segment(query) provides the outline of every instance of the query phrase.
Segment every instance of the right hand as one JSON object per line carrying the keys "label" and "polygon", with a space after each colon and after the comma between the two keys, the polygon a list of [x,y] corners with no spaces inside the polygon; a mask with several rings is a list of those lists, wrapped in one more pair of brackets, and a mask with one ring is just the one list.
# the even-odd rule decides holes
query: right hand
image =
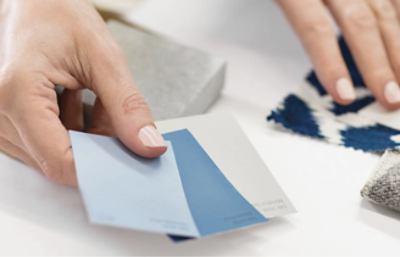
{"label": "right hand", "polygon": [[[148,106],[132,81],[125,56],[110,34],[104,22],[88,0],[37,0],[33,1],[19,0],[2,0],[0,6],[1,21],[0,29],[0,149],[43,172],[49,178],[60,183],[76,185],[77,181],[71,145],[67,129],[82,130],[82,89],[87,88],[93,90],[98,97],[95,104],[93,129],[88,132],[112,136],[117,136],[126,146],[139,155],[150,158],[159,156],[167,150],[165,142],[156,129]],[[58,102],[54,85],[63,85],[65,89]]]}

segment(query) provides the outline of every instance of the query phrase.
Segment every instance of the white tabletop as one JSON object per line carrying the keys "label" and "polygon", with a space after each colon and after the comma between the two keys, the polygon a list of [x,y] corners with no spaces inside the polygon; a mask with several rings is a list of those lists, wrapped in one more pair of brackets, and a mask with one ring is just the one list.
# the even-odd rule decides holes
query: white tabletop
{"label": "white tabletop", "polygon": [[0,154],[0,254],[67,254],[162,255],[287,255],[367,254],[371,255],[394,254],[399,252],[400,226],[400,213],[371,204],[360,197],[360,191],[378,161],[379,156],[337,146],[280,131],[265,121],[265,117],[284,95],[297,87],[310,67],[307,57],[273,1],[250,0],[146,0],[130,14],[132,19],[151,29],[162,33],[186,44],[226,58],[229,63],[226,87],[221,97],[210,112],[224,110],[233,112],[263,159],[266,163],[299,212],[285,217],[273,219],[265,225],[180,244],[175,244],[163,235],[89,225],[78,189],[54,184],[24,165]]}

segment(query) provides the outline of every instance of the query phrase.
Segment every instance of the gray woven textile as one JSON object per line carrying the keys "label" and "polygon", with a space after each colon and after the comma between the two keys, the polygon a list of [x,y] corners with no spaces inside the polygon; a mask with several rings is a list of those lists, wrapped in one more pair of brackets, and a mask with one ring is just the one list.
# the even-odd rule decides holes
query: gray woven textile
{"label": "gray woven textile", "polygon": [[378,165],[375,169],[370,178],[367,182],[364,187],[361,191],[361,195],[366,199],[375,203],[386,206],[395,210],[400,211],[400,150],[391,150],[385,152]]}

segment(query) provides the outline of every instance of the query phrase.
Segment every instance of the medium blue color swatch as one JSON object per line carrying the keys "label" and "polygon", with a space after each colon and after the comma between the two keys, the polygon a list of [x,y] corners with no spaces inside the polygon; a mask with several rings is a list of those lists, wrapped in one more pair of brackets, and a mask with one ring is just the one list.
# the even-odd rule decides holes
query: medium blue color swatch
{"label": "medium blue color swatch", "polygon": [[198,230],[201,236],[205,236],[268,221],[265,217],[258,212],[235,188],[226,178],[190,132],[186,129],[164,134],[163,136],[165,140],[171,141],[173,147],[178,168],[189,207]]}

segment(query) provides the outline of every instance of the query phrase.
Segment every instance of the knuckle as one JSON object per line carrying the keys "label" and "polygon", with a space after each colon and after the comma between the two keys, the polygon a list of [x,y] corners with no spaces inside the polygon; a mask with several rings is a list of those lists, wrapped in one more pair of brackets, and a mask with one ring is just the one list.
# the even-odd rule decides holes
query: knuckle
{"label": "knuckle", "polygon": [[62,181],[61,170],[57,167],[58,165],[54,161],[46,159],[44,159],[40,161],[39,164],[42,170],[46,177],[52,181],[56,182],[58,183]]}
{"label": "knuckle", "polygon": [[339,65],[329,64],[324,65],[326,66],[322,66],[322,67],[320,70],[322,71],[326,78],[330,78],[330,80],[335,80],[343,76],[343,74],[346,74],[346,68]]}
{"label": "knuckle", "polygon": [[358,4],[351,6],[345,10],[345,13],[348,19],[347,19],[350,24],[352,24],[358,28],[363,29],[368,29],[375,28],[376,26],[376,20],[374,15],[370,9],[367,6],[359,4]]}
{"label": "knuckle", "polygon": [[[96,44],[90,52],[88,60],[88,64],[89,68],[85,78],[87,78],[88,85],[95,87],[98,83],[98,81],[105,78],[109,76],[113,76],[117,78],[122,77],[129,73],[128,64],[125,54],[120,46],[115,42],[103,42]],[[94,91],[96,89],[90,88]]]}
{"label": "knuckle", "polygon": [[42,152],[34,158],[37,162],[40,168],[44,174],[48,179],[57,183],[66,184],[70,183],[71,174],[75,173],[74,163],[74,159],[72,153],[72,149],[70,145],[66,150],[59,146],[55,146],[51,152],[46,153]]}
{"label": "knuckle", "polygon": [[325,34],[333,32],[332,31],[332,26],[330,22],[326,17],[322,15],[318,15],[308,22],[305,25],[303,29],[306,32],[312,35],[321,35]]}
{"label": "knuckle", "polygon": [[388,77],[392,77],[391,75],[391,71],[389,67],[383,67],[381,68],[377,68],[371,71],[370,73],[371,77],[373,77],[377,79],[378,80],[384,80],[388,78]]}
{"label": "knuckle", "polygon": [[125,97],[125,98],[122,102],[122,107],[124,114],[125,114],[146,115],[150,113],[148,106],[146,102],[142,96],[137,92],[135,92]]}
{"label": "knuckle", "polygon": [[319,35],[329,33],[333,33],[332,26],[331,22],[318,1],[307,1],[301,5],[305,7],[304,8],[302,18],[302,22],[299,22],[296,26],[301,34],[312,34],[309,36]]}
{"label": "knuckle", "polygon": [[0,73],[0,111],[8,111],[19,105],[23,105],[27,102],[25,98],[36,95],[56,100],[56,95],[54,91],[54,86],[43,73],[31,70],[16,64],[9,64],[2,67]]}
{"label": "knuckle", "polygon": [[302,27],[300,24],[300,31],[314,35],[316,34],[319,35],[328,33],[332,33],[332,25],[325,13],[314,10],[316,8],[310,7],[310,14],[305,16],[306,20],[304,22]]}
{"label": "knuckle", "polygon": [[58,115],[59,114],[59,110],[57,102],[57,95],[52,83],[45,79],[41,78],[23,78],[14,85],[13,86],[16,93],[12,100],[15,104],[8,110],[15,112],[17,116],[23,115],[26,110],[34,108],[36,110],[50,110]]}
{"label": "knuckle", "polygon": [[397,21],[397,14],[393,6],[390,1],[386,0],[376,0],[372,3],[374,3],[374,7],[375,11],[376,12],[379,19],[386,21]]}
{"label": "knuckle", "polygon": [[112,57],[119,59],[125,59],[125,54],[121,47],[116,43],[115,44],[114,42],[110,44],[110,52]]}
{"label": "knuckle", "polygon": [[387,67],[383,67],[381,68],[376,68],[372,71],[369,73],[370,83],[370,87],[375,88],[380,88],[386,85],[387,81],[392,81],[394,78],[394,76],[391,68]]}
{"label": "knuckle", "polygon": [[92,47],[93,51],[92,53],[95,58],[99,58],[105,61],[115,62],[117,59],[118,61],[122,58],[125,58],[125,55],[121,47],[116,43],[114,39],[110,38],[112,39],[104,40],[100,41],[97,43]]}
{"label": "knuckle", "polygon": [[44,81],[39,80],[35,79],[31,79],[27,78],[28,79],[23,79],[18,86],[22,88],[25,92],[26,95],[31,96],[42,96],[46,98],[50,96],[51,95],[45,94],[49,92],[46,90],[46,86],[44,82]]}

